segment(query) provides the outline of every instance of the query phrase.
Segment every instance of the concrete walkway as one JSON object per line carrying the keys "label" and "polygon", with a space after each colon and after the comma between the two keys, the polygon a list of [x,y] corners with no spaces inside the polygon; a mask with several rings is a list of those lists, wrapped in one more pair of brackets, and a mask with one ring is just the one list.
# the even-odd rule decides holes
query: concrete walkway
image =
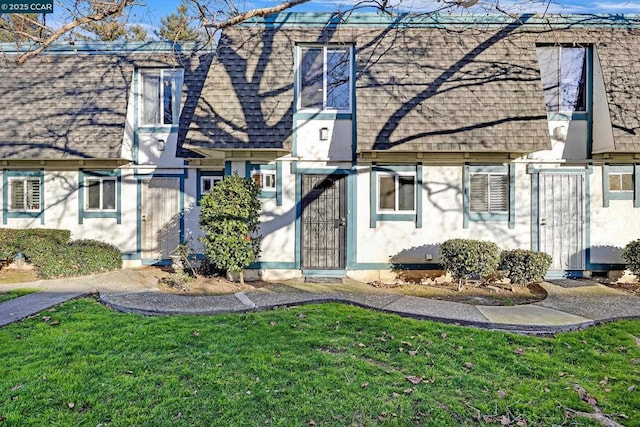
{"label": "concrete walkway", "polygon": [[[185,296],[158,292],[154,281],[135,270],[124,270],[87,277],[10,285],[14,288],[40,288],[44,291],[11,300],[0,305],[0,326],[17,321],[72,298],[99,292],[99,300],[104,304],[119,311],[149,315],[211,315],[223,313],[237,313],[271,309],[275,307],[328,302],[340,302],[404,316],[486,328],[529,333],[550,333],[579,329],[603,322],[619,319],[640,318],[640,298],[631,296],[596,283],[589,286],[566,288],[548,283],[542,284],[549,296],[544,300],[533,304],[514,306],[491,306],[473,305],[381,292],[313,292],[290,287],[282,287],[275,290],[263,289],[219,296]],[[0,291],[9,290],[6,285],[0,285]]]}

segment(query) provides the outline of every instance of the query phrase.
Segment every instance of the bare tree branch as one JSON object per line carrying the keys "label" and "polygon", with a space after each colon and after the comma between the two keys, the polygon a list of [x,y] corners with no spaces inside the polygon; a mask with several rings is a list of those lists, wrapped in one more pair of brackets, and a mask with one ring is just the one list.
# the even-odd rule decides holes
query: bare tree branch
{"label": "bare tree branch", "polygon": [[48,47],[77,28],[89,23],[103,21],[109,18],[115,18],[121,16],[126,9],[134,4],[135,0],[115,0],[113,1],[97,1],[92,4],[93,8],[89,14],[85,15],[78,11],[74,15],[73,20],[57,28],[52,28],[43,23],[29,17],[23,17],[24,21],[40,30],[40,34],[21,30],[17,28],[12,27],[8,21],[0,21],[0,29],[20,36],[34,43],[34,47],[19,55],[15,59],[15,63],[19,65],[42,52]]}
{"label": "bare tree branch", "polygon": [[271,7],[253,9],[221,22],[211,23],[205,23],[204,26],[213,28],[218,30],[239,24],[254,17],[260,17],[277,13],[309,1],[310,0],[293,0]]}

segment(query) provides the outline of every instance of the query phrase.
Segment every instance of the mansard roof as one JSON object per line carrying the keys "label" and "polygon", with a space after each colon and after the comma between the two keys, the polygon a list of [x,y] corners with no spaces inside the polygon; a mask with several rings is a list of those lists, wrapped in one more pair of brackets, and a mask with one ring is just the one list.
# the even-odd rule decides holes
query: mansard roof
{"label": "mansard roof", "polygon": [[[109,159],[128,158],[123,153],[123,145],[130,91],[135,69],[141,67],[185,68],[185,87],[196,85],[197,81],[203,82],[206,71],[198,71],[199,56],[192,51],[164,43],[94,43],[57,45],[20,65],[16,65],[14,59],[19,52],[14,45],[3,44],[0,48],[4,54],[0,66],[0,97],[3,106],[0,110],[0,159]],[[197,94],[188,99],[189,90],[184,90],[183,104],[187,109],[190,101],[193,110]],[[181,124],[186,131],[188,121]]]}
{"label": "mansard roof", "polygon": [[224,31],[187,135],[187,145],[195,148],[242,149],[274,148],[291,149],[293,137],[294,99],[294,56],[297,43],[351,44],[356,50],[355,70],[357,141],[357,151],[484,152],[508,152],[527,153],[550,148],[549,130],[536,51],[538,44],[591,44],[601,63],[615,145],[612,151],[640,152],[640,120],[637,109],[640,92],[640,32],[639,21],[636,17],[582,16],[456,17],[401,15],[393,17],[362,14],[339,15],[290,13],[269,17]]}

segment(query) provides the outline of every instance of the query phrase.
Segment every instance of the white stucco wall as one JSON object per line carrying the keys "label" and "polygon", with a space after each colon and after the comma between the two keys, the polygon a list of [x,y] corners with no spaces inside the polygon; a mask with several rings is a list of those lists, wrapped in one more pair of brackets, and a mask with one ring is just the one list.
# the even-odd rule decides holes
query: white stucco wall
{"label": "white stucco wall", "polygon": [[590,179],[591,195],[590,199],[591,209],[590,228],[591,262],[607,264],[624,263],[620,256],[620,251],[630,242],[640,238],[640,208],[633,208],[633,200],[610,200],[608,207],[603,207],[602,186],[602,166],[594,166]]}
{"label": "white stucco wall", "polygon": [[[352,156],[352,124],[351,120],[296,120],[297,129],[296,150],[296,155],[302,160],[351,160]],[[328,140],[321,140],[320,135],[323,128],[327,129]]]}
{"label": "white stucco wall", "polygon": [[45,228],[66,229],[71,230],[71,239],[94,239],[108,242],[116,246],[123,252],[135,251],[136,235],[135,225],[137,216],[137,207],[136,188],[131,169],[122,170],[121,214],[122,222],[118,224],[116,218],[83,218],[83,224],[79,223],[80,214],[78,199],[79,171],[54,171],[44,170],[44,225],[39,218],[8,218],[4,228]]}
{"label": "white stucco wall", "polygon": [[[398,262],[416,263],[428,261],[439,262],[439,245],[446,240],[454,238],[463,238],[494,241],[503,249],[521,248],[530,249],[531,245],[530,225],[531,177],[526,174],[526,164],[518,164],[516,168],[516,220],[514,229],[509,229],[508,222],[480,222],[470,221],[468,228],[463,228],[463,166],[437,166],[423,165],[422,207],[423,211],[422,228],[416,228],[414,221],[378,221],[375,228],[369,228],[370,210],[369,169],[363,166],[358,176],[358,196],[357,263],[387,263],[392,256]],[[426,255],[431,255],[432,260],[428,260]]]}
{"label": "white stucco wall", "polygon": [[588,122],[585,120],[549,120],[549,130],[552,149],[537,152],[532,154],[531,158],[537,160],[584,160],[588,158],[587,149],[587,132]]}

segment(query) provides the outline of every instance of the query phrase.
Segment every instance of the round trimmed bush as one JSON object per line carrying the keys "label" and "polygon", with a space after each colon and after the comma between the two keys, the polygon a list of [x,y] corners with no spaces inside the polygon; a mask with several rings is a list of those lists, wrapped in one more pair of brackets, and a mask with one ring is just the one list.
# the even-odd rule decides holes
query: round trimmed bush
{"label": "round trimmed bush", "polygon": [[501,252],[500,269],[504,271],[506,275],[510,280],[512,285],[519,285],[524,286],[541,281],[546,274],[552,262],[552,258],[548,254],[529,250],[516,249]]}
{"label": "round trimmed bush", "polygon": [[474,277],[478,277],[482,278],[492,274],[497,270],[500,254],[500,250],[494,242],[465,239],[451,239],[442,243],[440,247],[442,262],[444,269],[451,273],[454,279],[458,280],[462,280]]}

